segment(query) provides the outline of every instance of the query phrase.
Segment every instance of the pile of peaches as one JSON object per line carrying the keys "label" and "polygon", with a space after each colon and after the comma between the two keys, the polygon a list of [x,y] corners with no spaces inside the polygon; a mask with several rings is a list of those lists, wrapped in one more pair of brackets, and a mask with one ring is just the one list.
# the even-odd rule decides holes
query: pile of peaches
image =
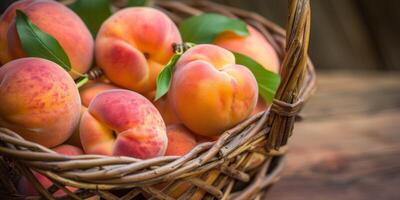
{"label": "pile of peaches", "polygon": [[[216,140],[220,134],[244,120],[253,114],[266,108],[266,102],[259,97],[257,81],[251,71],[244,66],[235,63],[235,57],[231,51],[239,52],[252,58],[272,72],[279,72],[278,56],[266,39],[254,28],[247,26],[250,34],[246,36],[240,36],[230,32],[224,32],[217,37],[212,44],[200,44],[192,47],[182,54],[174,68],[171,84],[167,94],[155,102],[156,84],[157,77],[174,54],[173,45],[183,43],[178,28],[168,16],[159,10],[148,7],[132,7],[117,11],[102,24],[95,39],[79,16],[67,7],[54,1],[40,0],[22,0],[11,5],[2,15],[0,21],[0,61],[3,65],[0,69],[0,126],[13,130],[25,139],[53,149],[57,152],[70,155],[87,154],[97,154],[113,156],[129,156],[141,159],[145,159],[168,155],[184,155],[201,142]],[[16,10],[22,10],[36,26],[57,40],[69,58],[73,71],[68,72],[54,62],[41,58],[29,57],[21,44],[15,24]],[[79,89],[74,80],[78,78],[78,74],[85,74],[92,66],[99,67],[105,75],[98,80],[90,81]],[[26,187],[27,183],[22,180],[20,188]]]}

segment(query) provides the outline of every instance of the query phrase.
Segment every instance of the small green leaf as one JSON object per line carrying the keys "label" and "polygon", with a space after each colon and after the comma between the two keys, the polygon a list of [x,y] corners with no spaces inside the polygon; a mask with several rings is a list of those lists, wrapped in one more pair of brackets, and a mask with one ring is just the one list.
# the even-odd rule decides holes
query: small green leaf
{"label": "small green leaf", "polygon": [[110,0],[76,0],[75,2],[69,5],[69,9],[70,7],[75,13],[79,15],[89,29],[93,36],[94,37],[95,37],[100,27],[105,20],[112,14],[111,9],[111,5]]}
{"label": "small green leaf", "polygon": [[159,75],[158,74],[156,85],[157,85],[156,92],[155,101],[156,101],[166,94],[168,91],[169,90],[172,78],[172,73],[175,66],[181,55],[179,54],[175,54],[166,65]]}
{"label": "small green leaf", "polygon": [[233,32],[238,35],[245,36],[249,35],[246,23],[240,20],[227,17],[222,15],[214,14],[203,14],[196,16],[192,17],[182,22],[179,27],[182,37],[185,42],[192,42],[197,44],[212,43],[219,34],[223,32],[229,31]]}
{"label": "small green leaf", "polygon": [[244,66],[248,68],[254,75],[257,81],[259,90],[259,94],[268,102],[271,103],[279,86],[281,79],[280,80],[280,75],[269,71],[263,67],[263,66],[252,59],[242,54],[234,52],[236,63]]}
{"label": "small green leaf", "polygon": [[145,6],[148,2],[148,0],[128,0],[127,6],[128,5],[130,7],[136,7]]}
{"label": "small green leaf", "polygon": [[71,65],[68,57],[64,50],[55,38],[39,29],[38,27],[29,20],[27,15],[21,10],[16,10],[16,26],[19,37],[23,48],[26,53],[30,56],[34,57],[38,57],[50,60],[58,64],[62,67],[67,71],[71,71]]}

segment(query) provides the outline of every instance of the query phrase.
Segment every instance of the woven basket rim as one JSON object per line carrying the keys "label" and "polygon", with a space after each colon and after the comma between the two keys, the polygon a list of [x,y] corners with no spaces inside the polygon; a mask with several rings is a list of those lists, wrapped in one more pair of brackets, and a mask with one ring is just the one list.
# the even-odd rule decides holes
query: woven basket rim
{"label": "woven basket rim", "polygon": [[[217,141],[202,143],[183,156],[165,156],[144,160],[128,157],[93,155],[64,156],[38,144],[25,140],[16,133],[8,129],[0,127],[0,141],[5,144],[0,146],[0,154],[15,161],[19,168],[28,168],[33,169],[47,176],[59,184],[93,190],[106,190],[139,187],[148,192],[152,193],[147,186],[169,180],[182,179],[207,171],[214,168],[223,166],[226,161],[233,158],[246,150],[263,145],[270,130],[266,123],[271,112],[277,115],[285,117],[293,117],[298,114],[304,102],[311,96],[315,89],[315,71],[311,60],[307,57],[307,68],[302,86],[298,95],[298,100],[293,103],[287,103],[281,100],[275,99],[273,105],[265,111],[251,117],[231,129],[224,132]],[[285,49],[285,31],[277,25],[257,14],[211,2],[196,1],[192,2],[172,2],[154,1],[153,6],[163,11],[176,21],[179,16],[175,15],[176,8],[187,15],[197,14],[206,6],[210,6],[215,12],[219,12],[228,16],[233,15],[241,18],[261,32],[267,38],[279,55],[283,60]],[[287,147],[279,150],[269,150],[264,156],[277,158],[278,164],[268,175],[264,175],[270,166],[270,162],[266,162],[261,169],[262,186],[266,187],[276,181],[281,170],[284,159],[280,158],[286,153]],[[237,172],[234,178],[241,180],[246,174]]]}

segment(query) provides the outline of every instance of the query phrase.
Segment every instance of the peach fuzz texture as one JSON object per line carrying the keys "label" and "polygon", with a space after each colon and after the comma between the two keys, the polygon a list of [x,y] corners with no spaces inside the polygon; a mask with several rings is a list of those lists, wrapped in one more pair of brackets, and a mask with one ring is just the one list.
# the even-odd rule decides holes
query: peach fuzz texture
{"label": "peach fuzz texture", "polygon": [[167,128],[168,146],[165,155],[168,156],[182,156],[191,151],[197,144],[196,139],[194,135],[191,131],[181,124],[175,124],[167,126]]}
{"label": "peach fuzz texture", "polygon": [[[165,156],[182,156],[186,154],[192,150],[197,144],[195,137],[192,132],[185,127],[181,124],[173,124],[167,126],[168,147],[166,151]],[[189,182],[182,182],[172,187],[174,187],[167,195],[174,198],[178,198],[186,191],[192,186]],[[165,182],[155,185],[155,188],[161,190],[167,186],[169,182]],[[144,195],[148,198],[152,197],[148,194]]]}
{"label": "peach fuzz texture", "polygon": [[73,80],[60,66],[48,60],[37,58],[22,58],[9,62],[0,68],[0,126],[8,128],[16,132],[26,139],[48,147],[53,147],[62,143],[69,138],[77,125],[78,125],[81,106],[79,93]]}
{"label": "peach fuzz texture", "polygon": [[272,46],[259,31],[249,25],[247,27],[249,32],[249,36],[239,36],[234,33],[230,32],[225,32],[221,34],[214,40],[214,44],[224,48],[233,52],[240,53],[249,57],[253,59],[260,64],[265,68],[270,71],[275,73],[279,73],[280,67],[280,63],[279,58],[276,52]]}
{"label": "peach fuzz texture", "polygon": [[145,95],[147,99],[149,99],[155,106],[162,116],[163,119],[166,125],[179,124],[180,122],[173,109],[167,95],[161,98],[156,101],[154,101],[155,97],[155,91],[153,91]]}
{"label": "peach fuzz texture", "polygon": [[159,73],[172,56],[173,52],[172,43],[181,43],[181,39],[180,34],[175,24],[162,12],[152,8],[138,7],[134,8],[126,8],[117,12],[104,22],[101,27],[97,36],[95,47],[96,62],[104,71],[108,79],[115,84],[121,87],[145,94],[156,89],[156,79]]}
{"label": "peach fuzz texture", "polygon": [[260,95],[258,98],[258,100],[256,106],[252,113],[252,115],[256,114],[260,112],[265,111],[270,104],[265,101]]}
{"label": "peach fuzz texture", "polygon": [[[26,177],[23,177],[19,180],[18,185],[18,191],[23,195],[35,196],[39,195],[39,194],[34,187],[28,180]],[[70,156],[79,155],[83,154],[83,153],[81,149],[74,146],[68,145],[62,145],[52,149],[54,150],[54,151],[61,154]],[[44,188],[48,189],[53,183],[45,176],[37,172],[32,172],[35,177],[41,184]],[[60,189],[53,194],[56,196],[60,196],[65,195],[65,192]],[[66,188],[72,192],[77,190],[77,188],[76,188],[68,186]]]}
{"label": "peach fuzz texture", "polygon": [[[214,44],[215,44],[231,51],[243,54],[253,59],[260,64],[265,68],[270,71],[276,73],[280,73],[280,63],[278,55],[272,46],[260,32],[248,24],[249,36],[239,36],[231,32],[226,32],[221,34],[215,39]],[[257,113],[266,109],[269,104],[263,99],[259,97],[255,111],[252,113]]]}
{"label": "peach fuzz texture", "polygon": [[121,89],[113,85],[101,82],[98,82],[92,81],[82,86],[79,90],[82,103],[83,106],[88,107],[90,103],[94,98],[96,95],[102,92],[113,89]]}
{"label": "peach fuzz texture", "polygon": [[135,92],[121,89],[115,89],[103,92],[97,95],[90,104],[88,110],[83,114],[80,125],[80,134],[81,142],[85,152],[89,154],[96,154],[120,156],[129,156],[141,159],[151,158],[164,155],[166,150],[168,141],[166,133],[166,128],[161,116],[157,110],[146,98]]}
{"label": "peach fuzz texture", "polygon": [[[37,25],[40,29],[54,37],[60,44],[68,56],[73,69],[81,73],[85,73],[89,69],[93,59],[94,41],[88,29],[80,18],[70,9],[58,2],[47,0],[23,0],[10,5],[0,18],[0,62],[3,64],[11,60],[27,56],[22,47],[15,25],[15,11],[19,9],[26,13],[33,24]],[[79,77],[75,74],[70,73],[73,78],[77,78]]]}
{"label": "peach fuzz texture", "polygon": [[66,144],[72,145],[75,146],[82,148],[82,145],[80,139],[80,135],[79,131],[80,123],[82,117],[84,113],[85,112],[87,111],[87,107],[82,105],[81,108],[80,114],[79,123],[76,127],[72,134],[65,143]]}
{"label": "peach fuzz texture", "polygon": [[168,94],[173,108],[178,117],[184,125],[197,134],[209,137],[216,136],[247,118],[251,113],[256,105],[258,93],[258,89],[256,80],[254,76],[246,67],[235,64],[235,59],[233,54],[227,50],[215,45],[210,45],[204,44],[193,47],[184,53],[178,61],[176,65],[172,81],[171,87]]}

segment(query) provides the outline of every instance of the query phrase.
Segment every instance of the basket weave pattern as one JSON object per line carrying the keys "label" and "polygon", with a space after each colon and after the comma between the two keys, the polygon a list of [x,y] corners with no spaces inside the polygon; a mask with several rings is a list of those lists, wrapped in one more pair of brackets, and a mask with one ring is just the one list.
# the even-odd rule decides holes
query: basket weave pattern
{"label": "basket weave pattern", "polygon": [[[257,14],[235,8],[229,7],[206,1],[196,1],[188,3],[161,0],[153,2],[152,6],[165,12],[174,22],[178,23],[187,17],[205,12],[213,12],[232,17],[240,18],[260,31],[274,47],[282,61],[281,73],[282,81],[272,106],[267,110],[251,117],[235,127],[224,132],[216,142],[201,143],[185,156],[167,156],[144,160],[127,157],[115,157],[95,155],[64,156],[40,145],[25,140],[13,131],[0,127],[0,153],[3,157],[0,164],[0,171],[2,188],[0,195],[6,195],[10,198],[18,199],[22,198],[15,189],[13,177],[17,174],[25,176],[43,197],[49,199],[82,199],[95,195],[99,196],[105,199],[132,199],[142,194],[150,195],[152,199],[160,199],[165,200],[176,199],[169,195],[182,183],[190,184],[189,188],[178,199],[225,199],[247,200],[252,199],[260,199],[270,186],[278,180],[284,161],[284,155],[287,149],[286,143],[292,132],[295,119],[303,104],[313,92],[315,83],[315,75],[313,66],[307,55],[310,26],[310,7],[309,0],[289,0],[289,14],[286,35],[283,29]],[[40,172],[51,179],[53,184],[49,189],[45,190],[32,174],[32,170]],[[253,166],[252,159],[256,156],[260,156],[265,160],[258,166]],[[61,188],[67,195],[60,197],[54,197],[53,193]],[[75,192],[71,192],[65,188],[66,184],[80,189]],[[162,189],[154,186],[162,182],[166,183]],[[94,71],[91,76],[98,76],[98,71]],[[113,190],[124,190],[117,195]],[[116,3],[116,8],[124,6]]]}

